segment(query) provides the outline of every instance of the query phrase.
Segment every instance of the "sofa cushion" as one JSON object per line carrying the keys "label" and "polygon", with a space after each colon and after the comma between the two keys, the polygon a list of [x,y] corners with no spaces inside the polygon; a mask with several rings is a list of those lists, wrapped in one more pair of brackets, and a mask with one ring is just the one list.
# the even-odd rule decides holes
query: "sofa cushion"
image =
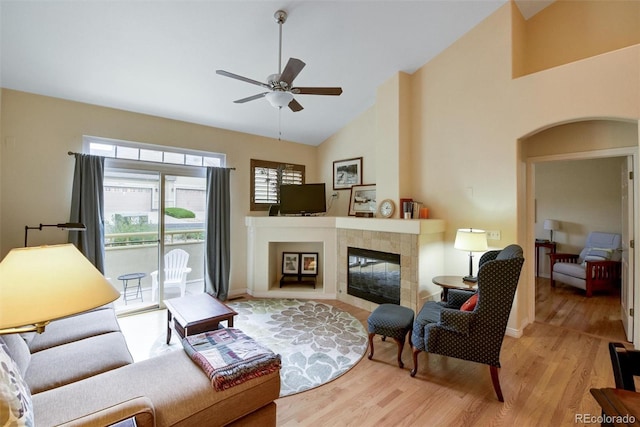
{"label": "sofa cushion", "polygon": [[[154,358],[138,362],[55,389],[33,395],[35,418],[39,425],[57,425],[141,396],[148,398],[153,404],[155,415],[155,426],[160,427],[176,425],[186,426],[225,425],[268,404],[279,397],[280,385],[280,376],[278,372],[253,379],[220,392],[215,391],[209,379],[184,351],[180,350],[163,354]],[[56,411],[48,410],[55,406]]]}
{"label": "sofa cushion", "polygon": [[28,343],[31,353],[35,353],[55,346],[62,345],[94,336],[114,332],[121,331],[114,310],[106,309],[96,309],[76,315],[60,319],[52,322],[48,325],[43,333],[35,335]]}
{"label": "sofa cushion", "polygon": [[128,350],[124,337],[121,332],[111,332],[43,350],[32,354],[31,361],[26,373],[25,378],[33,394],[74,382],[132,363],[132,358]]}
{"label": "sofa cushion", "polygon": [[34,417],[33,406],[29,388],[20,373],[20,369],[10,356],[7,348],[5,342],[0,342],[0,425],[5,426],[21,426],[34,427]]}
{"label": "sofa cushion", "polygon": [[8,334],[0,336],[0,342],[4,342],[6,344],[7,352],[17,365],[20,371],[21,376],[24,376],[31,360],[31,354],[25,341],[20,334]]}
{"label": "sofa cushion", "polygon": [[586,279],[586,272],[585,268],[581,264],[560,262],[561,263],[555,263],[553,267],[554,274],[558,273],[577,278],[584,280]]}

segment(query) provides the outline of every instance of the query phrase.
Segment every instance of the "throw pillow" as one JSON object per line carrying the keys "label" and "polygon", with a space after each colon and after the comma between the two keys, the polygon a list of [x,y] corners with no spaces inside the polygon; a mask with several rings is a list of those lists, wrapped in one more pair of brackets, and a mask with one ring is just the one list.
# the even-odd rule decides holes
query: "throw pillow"
{"label": "throw pillow", "polygon": [[8,354],[5,343],[0,343],[0,425],[4,425],[34,427],[32,402],[29,388],[21,376],[18,367]]}
{"label": "throw pillow", "polygon": [[475,293],[474,295],[470,297],[467,301],[465,301],[460,308],[460,311],[473,311],[475,308],[477,304],[478,297],[478,293]]}

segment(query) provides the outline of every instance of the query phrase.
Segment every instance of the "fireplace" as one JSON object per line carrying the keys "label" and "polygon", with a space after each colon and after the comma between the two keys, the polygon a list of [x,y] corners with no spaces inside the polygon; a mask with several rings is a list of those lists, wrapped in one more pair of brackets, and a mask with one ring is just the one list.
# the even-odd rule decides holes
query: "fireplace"
{"label": "fireplace", "polygon": [[400,260],[400,255],[386,252],[352,247],[348,247],[348,261],[347,294],[379,304],[387,303],[400,304],[401,275]]}

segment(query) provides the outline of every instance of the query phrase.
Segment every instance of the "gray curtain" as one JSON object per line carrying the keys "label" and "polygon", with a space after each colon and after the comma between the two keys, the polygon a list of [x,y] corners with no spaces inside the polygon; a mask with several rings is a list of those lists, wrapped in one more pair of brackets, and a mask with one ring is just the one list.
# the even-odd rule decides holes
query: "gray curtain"
{"label": "gray curtain", "polygon": [[75,153],[75,167],[72,191],[72,197],[70,217],[70,222],[76,222],[83,223],[86,227],[86,231],[69,231],[69,242],[74,244],[94,265],[100,272],[104,273],[104,261],[105,257],[104,242],[104,197],[103,192],[104,170],[104,157]]}
{"label": "gray curtain", "polygon": [[207,170],[207,201],[206,206],[207,210],[205,248],[205,291],[220,300],[225,301],[228,295],[230,270],[230,169],[210,167]]}

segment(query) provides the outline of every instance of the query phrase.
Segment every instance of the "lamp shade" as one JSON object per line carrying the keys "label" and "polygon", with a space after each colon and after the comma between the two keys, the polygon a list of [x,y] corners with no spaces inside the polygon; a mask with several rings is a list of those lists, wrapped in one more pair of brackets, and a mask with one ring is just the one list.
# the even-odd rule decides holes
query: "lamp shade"
{"label": "lamp shade", "polygon": [[273,91],[266,94],[265,97],[270,103],[272,106],[280,108],[285,107],[293,100],[294,96],[290,92],[278,91]]}
{"label": "lamp shade", "polygon": [[560,225],[559,221],[551,219],[545,219],[543,224],[543,228],[546,230],[550,230],[555,231],[560,229]]}
{"label": "lamp shade", "polygon": [[453,248],[470,252],[480,252],[488,250],[486,231],[478,229],[458,229],[457,232]]}
{"label": "lamp shade", "polygon": [[11,250],[0,264],[0,332],[5,329],[23,327],[27,325],[37,325],[42,326],[52,320],[86,311],[114,301],[121,295],[73,244],[19,248]]}

